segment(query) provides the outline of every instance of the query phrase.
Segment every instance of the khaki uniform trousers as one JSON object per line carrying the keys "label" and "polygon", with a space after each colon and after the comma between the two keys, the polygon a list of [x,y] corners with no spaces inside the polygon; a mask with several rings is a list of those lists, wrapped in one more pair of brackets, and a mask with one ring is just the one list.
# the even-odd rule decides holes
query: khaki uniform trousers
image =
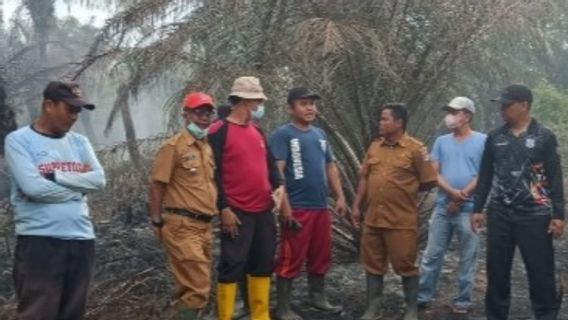
{"label": "khaki uniform trousers", "polygon": [[211,288],[211,276],[213,233],[212,224],[179,215],[169,213],[164,215],[164,225],[162,228],[162,242],[166,249],[170,268],[174,276],[177,288],[175,296],[177,302],[184,303],[189,309],[202,309],[207,305]]}
{"label": "khaki uniform trousers", "polygon": [[388,262],[390,261],[395,273],[401,276],[410,277],[418,275],[418,268],[416,263],[417,255],[417,231],[409,229],[397,229],[377,228],[364,225],[361,241],[361,260],[365,270],[371,274],[378,275],[384,275],[388,269]]}

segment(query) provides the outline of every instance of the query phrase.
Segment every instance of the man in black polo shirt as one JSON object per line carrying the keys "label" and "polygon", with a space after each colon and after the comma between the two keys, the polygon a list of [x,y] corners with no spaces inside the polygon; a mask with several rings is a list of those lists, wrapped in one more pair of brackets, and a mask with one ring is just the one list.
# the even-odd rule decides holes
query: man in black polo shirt
{"label": "man in black polo shirt", "polygon": [[558,307],[555,282],[553,238],[561,236],[564,229],[564,200],[560,157],[557,151],[557,141],[553,132],[531,118],[530,111],[533,98],[530,89],[521,85],[511,85],[503,90],[500,97],[491,100],[501,104],[501,113],[506,125],[489,133],[482,159],[475,199],[474,213],[471,219],[473,229],[477,231],[485,218],[481,212],[484,206],[494,179],[493,190],[487,209],[487,267],[488,285],[486,295],[486,314],[488,320],[503,320],[508,318],[510,302],[510,274],[515,248],[519,247],[528,275],[531,301],[535,318],[539,320],[555,319]]}

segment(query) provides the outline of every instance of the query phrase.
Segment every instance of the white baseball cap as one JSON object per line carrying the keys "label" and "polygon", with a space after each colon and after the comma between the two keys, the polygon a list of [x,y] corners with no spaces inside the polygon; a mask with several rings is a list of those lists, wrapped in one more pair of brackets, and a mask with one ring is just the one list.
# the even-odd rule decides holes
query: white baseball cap
{"label": "white baseball cap", "polygon": [[466,97],[455,97],[445,106],[442,108],[445,110],[449,109],[458,110],[466,110],[472,112],[470,113],[475,113],[475,107],[474,102],[470,99]]}

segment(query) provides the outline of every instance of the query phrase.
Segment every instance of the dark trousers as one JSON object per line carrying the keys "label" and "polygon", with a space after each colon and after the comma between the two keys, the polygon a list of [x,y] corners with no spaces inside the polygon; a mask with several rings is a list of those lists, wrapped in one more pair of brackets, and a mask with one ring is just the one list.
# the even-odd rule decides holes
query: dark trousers
{"label": "dark trousers", "polygon": [[522,215],[509,209],[493,207],[488,209],[487,254],[487,269],[488,285],[486,295],[486,312],[488,320],[503,320],[508,319],[511,289],[510,277],[515,247],[518,246],[528,275],[530,298],[536,320],[554,320],[557,309],[555,278],[554,253],[552,236],[547,232],[551,218],[550,215]]}
{"label": "dark trousers", "polygon": [[275,263],[275,257],[277,233],[275,217],[273,212],[269,211],[262,213],[248,213],[233,208],[232,210],[237,216],[241,223],[238,229],[239,235],[234,238],[226,234],[222,234],[221,239],[221,249],[220,260],[218,266],[218,281],[222,283],[234,283],[243,279],[247,273],[252,276],[263,277],[271,276]]}
{"label": "dark trousers", "polygon": [[94,240],[62,240],[53,238],[36,236],[18,236],[16,249],[13,275],[18,302],[17,319],[22,320],[77,320],[83,318],[86,306],[87,291],[92,273],[94,257]]}

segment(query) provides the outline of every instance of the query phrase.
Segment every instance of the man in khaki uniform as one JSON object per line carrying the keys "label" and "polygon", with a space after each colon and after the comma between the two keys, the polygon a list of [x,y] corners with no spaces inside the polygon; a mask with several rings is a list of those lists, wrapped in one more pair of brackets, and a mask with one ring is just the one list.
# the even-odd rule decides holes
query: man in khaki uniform
{"label": "man in khaki uniform", "polygon": [[371,144],[360,170],[360,180],[353,206],[352,215],[353,224],[359,228],[361,217],[359,207],[362,200],[366,199],[366,211],[361,241],[361,259],[367,274],[367,290],[368,306],[361,320],[381,319],[382,307],[383,276],[387,271],[389,259],[395,272],[402,277],[406,306],[404,320],[417,320],[418,268],[416,264],[417,246],[418,192],[432,188],[436,185],[437,175],[432,165],[425,144],[405,134],[408,112],[402,104],[389,104],[384,106],[381,116],[380,125],[381,138]]}
{"label": "man in khaki uniform", "polygon": [[213,236],[211,220],[217,213],[216,203],[217,199],[217,191],[214,181],[214,162],[212,150],[207,141],[207,132],[214,110],[212,97],[200,92],[195,92],[186,96],[183,109],[186,128],[166,142],[160,149],[156,157],[151,177],[150,196],[150,206],[152,222],[156,235],[166,248],[170,267],[176,281],[177,290],[173,304],[178,310],[178,319],[198,319],[202,310],[207,304],[211,286],[211,271]]}

